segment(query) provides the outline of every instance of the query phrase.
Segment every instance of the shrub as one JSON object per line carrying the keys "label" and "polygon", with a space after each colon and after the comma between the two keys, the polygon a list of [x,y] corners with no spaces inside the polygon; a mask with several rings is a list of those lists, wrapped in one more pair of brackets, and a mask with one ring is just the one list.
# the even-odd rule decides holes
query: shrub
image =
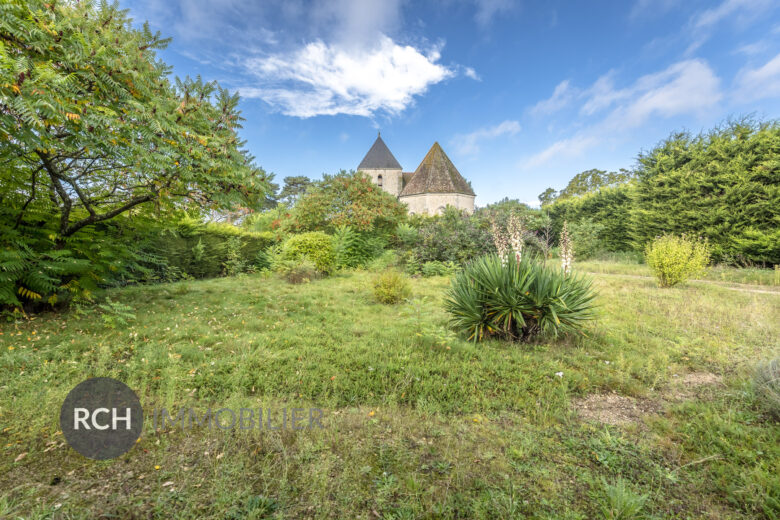
{"label": "shrub", "polygon": [[195,278],[210,278],[225,275],[233,275],[263,266],[258,261],[262,261],[262,252],[274,243],[275,239],[273,233],[247,231],[232,225],[223,223],[213,223],[205,224],[193,219],[183,219],[173,226],[148,230],[148,244],[142,249],[154,258],[158,258],[160,262],[152,267],[159,272],[158,277],[162,279],[171,278],[165,274],[171,271]]}
{"label": "shrub", "polygon": [[312,261],[306,257],[295,260],[282,260],[277,266],[277,271],[290,283],[294,284],[307,283],[320,277],[320,272]]}
{"label": "shrub", "polygon": [[661,287],[670,287],[685,281],[689,278],[703,272],[709,262],[710,254],[708,244],[704,241],[689,238],[685,236],[664,235],[657,238],[647,246],[645,254],[647,263],[657,278]]}
{"label": "shrub", "polygon": [[483,254],[495,251],[489,231],[489,223],[481,221],[478,217],[463,213],[449,206],[441,216],[426,219],[419,229],[419,238],[413,249],[414,256],[418,262],[422,263],[430,261],[464,263]]}
{"label": "shrub", "polygon": [[400,262],[399,255],[395,250],[385,250],[381,255],[373,259],[370,263],[366,265],[366,269],[371,271],[378,272],[386,270],[389,268],[397,266]]}
{"label": "shrub", "polygon": [[337,229],[333,237],[335,260],[337,266],[351,268],[362,267],[369,263],[372,259],[379,255],[384,248],[384,242],[381,238],[365,233],[357,232],[347,226],[342,226]]}
{"label": "shrub", "polygon": [[557,267],[545,266],[526,255],[518,262],[512,254],[503,261],[496,255],[486,255],[472,262],[456,275],[445,299],[445,308],[451,315],[450,323],[456,330],[476,342],[491,336],[513,341],[526,341],[540,334],[555,337],[563,333],[581,333],[585,322],[595,317],[594,294],[590,281],[584,278],[566,274]]}
{"label": "shrub", "polygon": [[406,276],[394,270],[388,270],[376,277],[373,284],[374,296],[379,303],[388,304],[395,304],[400,302],[409,297],[411,293],[410,285]]}
{"label": "shrub", "polygon": [[447,276],[453,274],[458,268],[456,263],[449,261],[447,262],[432,261],[426,262],[421,266],[420,271],[424,277],[441,276]]}
{"label": "shrub", "polygon": [[754,390],[759,402],[766,411],[776,420],[780,420],[780,358],[776,358],[759,366],[756,371],[754,377]]}
{"label": "shrub", "polygon": [[407,223],[401,223],[396,228],[394,236],[396,245],[403,249],[408,249],[415,245],[418,239],[418,230],[413,226]]}
{"label": "shrub", "polygon": [[569,227],[571,235],[573,250],[577,259],[581,260],[590,259],[604,247],[603,243],[599,237],[604,232],[604,225],[596,222],[589,217],[578,222],[571,223]]}
{"label": "shrub", "polygon": [[329,274],[335,269],[335,256],[333,248],[333,241],[332,237],[322,232],[308,232],[291,236],[282,246],[282,260],[299,260],[305,257],[312,261],[318,272],[324,274]]}

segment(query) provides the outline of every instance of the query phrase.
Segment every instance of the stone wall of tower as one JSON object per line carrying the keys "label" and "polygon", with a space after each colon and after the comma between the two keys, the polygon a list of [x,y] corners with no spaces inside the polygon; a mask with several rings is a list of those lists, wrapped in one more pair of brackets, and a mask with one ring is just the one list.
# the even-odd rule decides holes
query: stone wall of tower
{"label": "stone wall of tower", "polygon": [[441,214],[446,206],[450,205],[462,210],[466,210],[470,214],[474,212],[474,204],[475,196],[455,193],[421,193],[423,194],[407,195],[399,198],[401,202],[407,204],[409,214],[425,214],[432,215]]}
{"label": "stone wall of tower", "polygon": [[381,174],[382,180],[382,189],[397,197],[399,196],[403,187],[402,173],[402,169],[365,169],[361,171],[371,178],[375,184],[379,184],[379,177]]}

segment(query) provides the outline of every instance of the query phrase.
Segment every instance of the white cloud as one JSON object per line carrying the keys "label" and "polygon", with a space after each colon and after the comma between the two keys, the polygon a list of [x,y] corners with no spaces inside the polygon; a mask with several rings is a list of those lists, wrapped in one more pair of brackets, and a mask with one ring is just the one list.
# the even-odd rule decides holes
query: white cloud
{"label": "white cloud", "polygon": [[367,48],[348,48],[319,41],[312,42],[291,53],[248,59],[246,65],[259,82],[261,86],[240,88],[242,96],[260,98],[287,115],[305,118],[320,115],[350,114],[369,117],[382,111],[397,115],[413,102],[414,96],[424,93],[429,87],[455,75],[452,69],[438,63],[440,56],[440,48],[432,48],[424,53],[410,45],[399,45],[383,34],[378,45]]}
{"label": "white cloud", "polygon": [[780,97],[780,54],[778,54],[760,68],[745,68],[738,73],[736,80],[736,96],[737,100],[745,102],[766,98],[776,97]]}
{"label": "white cloud", "polygon": [[603,117],[570,137],[559,140],[526,160],[521,166],[528,168],[540,165],[558,157],[579,155],[588,149],[606,141],[612,140],[629,130],[640,127],[653,117],[671,117],[683,114],[703,115],[722,100],[723,96],[720,87],[720,80],[704,60],[686,60],[674,64],[662,71],[640,77],[633,84],[621,89],[615,88],[614,72],[610,72],[600,78],[589,88],[581,91],[580,97],[583,101],[580,113],[585,116],[593,116],[598,112],[610,109]]}
{"label": "white cloud", "polygon": [[726,20],[745,26],[766,11],[776,7],[774,0],[725,0],[717,6],[700,12],[693,16],[689,22],[689,31],[693,39],[685,53],[690,54],[694,52],[710,38],[715,27]]}
{"label": "white cloud", "polygon": [[476,81],[481,81],[481,77],[478,74],[473,68],[469,67],[464,67],[463,70],[463,74],[468,77]]}
{"label": "white cloud", "polygon": [[475,19],[480,26],[484,28],[490,24],[495,16],[509,11],[514,8],[515,4],[513,0],[475,0],[476,10]]}
{"label": "white cloud", "polygon": [[401,0],[318,0],[314,4],[311,14],[315,26],[327,28],[329,39],[347,46],[363,46],[375,43],[378,35],[391,34],[400,26],[402,15],[401,10],[402,4]]}
{"label": "white cloud", "polygon": [[600,143],[602,140],[594,135],[588,135],[582,133],[573,137],[557,141],[540,152],[532,156],[521,164],[523,168],[532,168],[544,164],[554,158],[564,156],[571,157],[580,155],[586,150]]}
{"label": "white cloud", "polygon": [[540,101],[529,110],[532,115],[541,115],[553,113],[567,106],[574,98],[578,94],[577,90],[570,86],[570,80],[564,80],[557,85],[550,98]]}
{"label": "white cloud", "polygon": [[456,135],[453,139],[453,144],[456,146],[458,153],[465,155],[478,152],[480,143],[506,135],[514,135],[521,131],[520,124],[516,121],[508,120],[494,126],[482,128],[471,133],[463,135]]}
{"label": "white cloud", "polygon": [[616,92],[615,99],[626,99],[625,103],[621,104],[609,115],[607,120],[612,127],[620,129],[633,128],[639,126],[652,116],[672,117],[681,114],[703,114],[721,101],[720,80],[704,60],[686,60],[672,65],[663,71],[641,77],[631,88]]}

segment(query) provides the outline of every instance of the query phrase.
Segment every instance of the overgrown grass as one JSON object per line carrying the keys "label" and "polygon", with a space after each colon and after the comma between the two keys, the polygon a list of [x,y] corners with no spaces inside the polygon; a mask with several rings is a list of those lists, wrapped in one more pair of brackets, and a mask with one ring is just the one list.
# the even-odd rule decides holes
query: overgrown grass
{"label": "overgrown grass", "polygon": [[[770,286],[780,286],[780,270],[765,268],[737,268],[721,265],[710,266],[703,274],[693,278],[697,280],[705,280],[725,283],[746,284]],[[584,272],[608,274],[621,274],[652,277],[652,273],[646,264],[635,262],[617,262],[609,260],[587,260],[575,262],[577,268]]]}
{"label": "overgrown grass", "polygon": [[[442,300],[448,277],[415,279],[409,300],[391,308],[374,302],[371,273],[356,271],[296,286],[272,276],[257,275],[111,291],[110,299],[132,309],[135,319],[114,327],[94,309],[85,314],[40,315],[29,321],[0,324],[0,442],[0,518],[94,518],[98,516],[171,518],[592,518],[635,509],[646,518],[776,518],[780,513],[780,427],[758,407],[749,379],[756,361],[778,355],[780,296],[744,293],[705,283],[659,291],[652,280],[595,275],[601,315],[582,340],[520,346],[494,341],[473,345],[448,331]],[[88,461],[66,446],[58,429],[59,406],[72,386],[93,375],[120,378],[137,391],[145,408],[318,406],[326,411],[325,429],[308,431],[153,431],[149,418],[140,441],[125,457],[105,462]],[[620,427],[586,422],[577,415],[577,398],[609,391],[657,403],[660,413]],[[724,378],[724,387],[701,387],[683,398],[674,397],[678,379],[690,372],[708,372]]]}

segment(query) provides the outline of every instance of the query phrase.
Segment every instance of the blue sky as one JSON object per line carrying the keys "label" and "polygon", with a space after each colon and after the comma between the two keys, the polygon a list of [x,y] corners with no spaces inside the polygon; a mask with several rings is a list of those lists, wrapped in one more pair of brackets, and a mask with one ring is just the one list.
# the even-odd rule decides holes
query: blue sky
{"label": "blue sky", "polygon": [[550,186],[560,190],[574,174],[590,168],[613,169],[633,166],[638,151],[649,148],[676,129],[699,132],[733,117],[750,114],[760,118],[777,118],[780,113],[780,3],[773,0],[661,0],[585,1],[441,0],[437,1],[363,0],[302,1],[298,0],[123,0],[138,25],[145,20],[174,41],[160,56],[174,67],[175,75],[200,75],[241,93],[244,124],[242,135],[258,164],[281,179],[295,174],[318,178],[322,173],[355,168],[379,131],[406,171],[413,171],[434,141],[438,141],[477,193],[478,206],[507,197],[535,203],[537,195]]}

